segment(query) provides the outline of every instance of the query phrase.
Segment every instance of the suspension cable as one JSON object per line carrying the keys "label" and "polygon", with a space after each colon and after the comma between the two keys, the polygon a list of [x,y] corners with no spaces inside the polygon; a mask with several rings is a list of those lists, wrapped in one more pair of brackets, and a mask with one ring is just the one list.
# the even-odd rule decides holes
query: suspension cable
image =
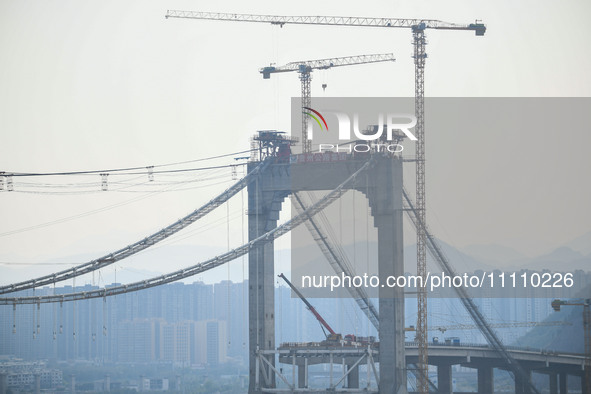
{"label": "suspension cable", "polygon": [[177,281],[212,269],[240,257],[259,245],[268,243],[292,230],[325,208],[340,197],[344,192],[346,187],[352,183],[360,173],[374,165],[375,161],[373,157],[365,163],[342,183],[316,203],[309,207],[300,214],[276,228],[241,246],[203,262],[174,272],[129,284],[81,292],[58,295],[23,297],[0,298],[0,305],[64,302],[104,297],[108,297],[158,286]]}
{"label": "suspension cable", "polygon": [[188,215],[165,228],[135,243],[94,260],[59,272],[17,283],[0,287],[0,294],[4,294],[38,287],[58,282],[86,274],[105,267],[125,258],[133,255],[167,238],[185,228],[215,209],[237,193],[258,176],[259,173],[270,164],[271,160],[264,160],[243,178],[201,207]]}
{"label": "suspension cable", "polygon": [[[134,167],[97,170],[89,170],[75,171],[53,172],[42,173],[26,172],[11,172],[5,171],[1,172],[2,176],[24,177],[35,176],[48,176],[81,175],[122,172],[142,170],[144,172],[135,172],[132,174],[146,174],[161,173],[176,172],[202,170],[201,168],[197,169],[174,170],[162,171],[153,171],[154,168],[166,167],[197,162],[232,156],[252,152],[252,149],[243,151],[197,159],[180,162],[157,165]],[[229,166],[219,166],[217,167],[207,167],[202,169],[220,168]]]}

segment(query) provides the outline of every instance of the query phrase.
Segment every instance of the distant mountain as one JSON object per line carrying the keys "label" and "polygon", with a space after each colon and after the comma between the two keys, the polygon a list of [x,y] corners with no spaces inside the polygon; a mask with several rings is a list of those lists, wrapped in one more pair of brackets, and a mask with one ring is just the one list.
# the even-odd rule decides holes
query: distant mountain
{"label": "distant mountain", "polygon": [[547,269],[555,271],[572,272],[576,270],[591,271],[591,233],[588,233],[568,243],[555,249],[549,253],[532,258],[529,258],[509,247],[493,244],[471,245],[463,248],[462,252],[465,252],[468,256],[484,265],[490,266],[502,270],[513,270],[528,269],[537,271]]}
{"label": "distant mountain", "polygon": [[535,258],[535,260],[553,261],[557,261],[559,260],[565,262],[569,262],[578,260],[585,257],[580,253],[567,246],[563,246],[558,248],[547,254]]}
{"label": "distant mountain", "polygon": [[492,266],[497,267],[500,269],[508,267],[516,267],[523,263],[528,258],[512,248],[496,244],[479,244],[477,245],[470,245],[464,248],[463,251],[475,259]]}
{"label": "distant mountain", "polygon": [[565,244],[565,246],[586,256],[591,256],[591,232],[589,232]]}
{"label": "distant mountain", "polygon": [[[479,269],[482,270],[491,270],[499,267],[489,264],[462,251],[438,239],[437,242],[453,267],[458,273],[463,272],[472,272]],[[416,262],[417,257],[416,250],[416,244],[409,245],[404,248],[404,256],[406,264],[405,272],[416,273],[416,265],[409,262]],[[429,253],[427,257],[428,270],[439,270],[439,266]]]}
{"label": "distant mountain", "polygon": [[577,251],[574,250],[567,246],[562,246],[549,253],[530,260],[522,266],[522,268],[535,270],[550,269],[548,270],[569,271],[582,270],[587,271],[591,270],[591,255],[586,256]]}

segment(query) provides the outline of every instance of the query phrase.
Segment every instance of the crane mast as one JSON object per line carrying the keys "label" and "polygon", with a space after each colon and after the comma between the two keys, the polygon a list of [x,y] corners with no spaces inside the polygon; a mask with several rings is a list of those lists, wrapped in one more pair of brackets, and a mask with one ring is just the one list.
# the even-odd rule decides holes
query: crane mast
{"label": "crane mast", "polygon": [[301,133],[302,149],[303,153],[307,153],[311,152],[311,142],[308,138],[308,124],[309,118],[306,113],[306,108],[311,107],[311,72],[316,69],[322,70],[335,67],[373,63],[391,61],[395,61],[394,55],[390,53],[384,54],[360,55],[354,56],[333,58],[291,62],[279,67],[270,66],[262,68],[258,71],[263,74],[263,79],[269,79],[272,73],[292,72],[297,70],[301,84]]}
{"label": "crane mast", "polygon": [[[420,222],[426,223],[425,169],[424,101],[424,70],[426,55],[425,47],[426,43],[425,34],[425,25],[422,23],[412,28],[413,35],[415,72],[415,114],[417,121],[415,129],[417,140],[415,146],[416,154],[416,205],[417,213]],[[418,361],[417,365],[421,376],[428,376],[428,372],[427,299],[426,284],[423,280],[417,290],[417,321],[416,340],[418,344]],[[424,227],[420,226],[417,230],[417,275],[423,278],[427,278],[426,257],[426,236]],[[420,393],[428,393],[428,384],[426,379],[419,379],[417,390]]]}
{"label": "crane mast", "polygon": [[301,123],[302,153],[307,153],[311,152],[311,140],[308,139],[308,116],[303,109],[311,107],[311,74],[307,67],[302,67],[303,72],[300,72],[301,90]]}

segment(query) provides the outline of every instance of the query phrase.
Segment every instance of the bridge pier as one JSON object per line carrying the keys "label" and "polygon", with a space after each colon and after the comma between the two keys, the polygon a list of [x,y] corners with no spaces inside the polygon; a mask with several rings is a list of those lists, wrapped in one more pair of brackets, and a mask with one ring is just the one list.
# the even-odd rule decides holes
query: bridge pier
{"label": "bridge pier", "polygon": [[453,390],[452,379],[452,364],[448,363],[437,364],[438,392],[440,394],[452,394]]}
{"label": "bridge pier", "polygon": [[525,394],[524,389],[523,378],[520,376],[516,374],[515,375],[515,380],[514,384],[515,390],[515,394]]}
{"label": "bridge pier", "polygon": [[568,376],[566,372],[565,371],[561,371],[559,374],[559,382],[560,394],[566,394],[568,393],[567,388],[567,380]]}
{"label": "bridge pier", "polygon": [[477,371],[478,381],[478,393],[481,394],[494,393],[494,387],[493,368],[490,366],[481,366],[483,367],[478,367]]}
{"label": "bridge pier", "polygon": [[0,394],[6,394],[7,390],[7,375],[4,373],[0,373]]}
{"label": "bridge pier", "polygon": [[359,388],[359,367],[357,366],[353,367],[353,364],[347,364],[347,371],[350,371],[347,377],[347,388]]}
{"label": "bridge pier", "polygon": [[[402,163],[398,160],[382,159],[370,174],[370,186],[367,191],[367,195],[374,219],[374,224],[378,231],[378,269],[379,275],[382,279],[392,276],[398,277],[404,275],[402,215]],[[402,394],[407,392],[407,384],[405,354],[404,307],[404,289],[400,287],[390,287],[386,286],[379,289],[379,330],[380,350],[379,389],[380,393],[391,393]]]}
{"label": "bridge pier", "polygon": [[299,364],[297,368],[298,368],[298,388],[307,388],[307,359],[304,359],[305,363],[303,364]]}
{"label": "bridge pier", "polygon": [[41,388],[41,377],[40,373],[36,373],[35,376],[35,394],[40,394],[41,391],[40,386]]}
{"label": "bridge pier", "polygon": [[558,394],[558,377],[557,373],[554,372],[550,372],[552,373],[549,373],[549,386],[550,394]]}
{"label": "bridge pier", "polygon": [[[515,374],[515,393],[518,394],[531,394],[531,392],[528,387],[527,383],[521,375],[517,374]],[[527,369],[524,368],[526,372],[527,380],[531,382],[531,370]]]}
{"label": "bridge pier", "polygon": [[[260,365],[257,369],[258,350],[275,350],[275,320],[274,285],[275,281],[274,268],[274,241],[253,248],[249,253],[249,367],[250,371],[249,388],[249,393],[262,393],[261,388],[275,388],[275,374],[266,372],[268,366]],[[281,208],[281,203],[287,194],[275,191],[268,191],[263,188],[264,177],[260,176],[248,185],[248,228],[249,242],[277,227],[277,222]],[[275,366],[275,357],[271,355],[260,355],[265,358],[271,366]],[[250,171],[259,163],[249,163],[248,170]]]}

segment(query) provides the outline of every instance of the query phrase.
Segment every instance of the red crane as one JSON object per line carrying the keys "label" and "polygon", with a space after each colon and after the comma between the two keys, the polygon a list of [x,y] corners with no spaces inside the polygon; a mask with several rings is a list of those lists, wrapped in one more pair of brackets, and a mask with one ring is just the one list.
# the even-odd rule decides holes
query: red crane
{"label": "red crane", "polygon": [[[310,303],[296,287],[281,273],[278,277],[282,278],[304,303],[307,307],[320,323],[323,331],[328,341],[338,341],[342,339],[342,335],[335,332],[322,317]],[[326,330],[328,330],[329,334],[326,334]]]}

